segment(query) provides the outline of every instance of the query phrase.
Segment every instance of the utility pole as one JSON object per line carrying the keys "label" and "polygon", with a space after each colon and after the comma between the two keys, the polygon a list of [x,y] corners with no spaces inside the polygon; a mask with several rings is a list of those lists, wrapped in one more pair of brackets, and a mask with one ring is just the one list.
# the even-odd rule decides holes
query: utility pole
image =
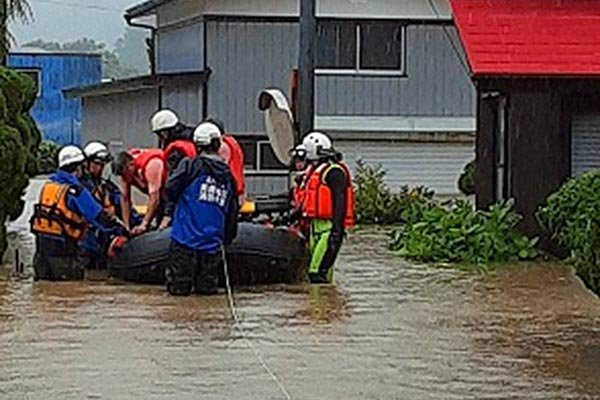
{"label": "utility pole", "polygon": [[307,134],[314,129],[314,74],[316,55],[316,41],[317,31],[316,8],[316,0],[300,0],[300,38],[299,69],[298,105],[299,131],[300,140]]}

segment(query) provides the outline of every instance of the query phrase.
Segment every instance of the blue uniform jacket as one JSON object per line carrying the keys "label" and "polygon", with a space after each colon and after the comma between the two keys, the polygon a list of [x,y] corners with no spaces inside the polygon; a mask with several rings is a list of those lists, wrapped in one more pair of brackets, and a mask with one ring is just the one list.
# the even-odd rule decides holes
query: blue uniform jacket
{"label": "blue uniform jacket", "polygon": [[193,160],[187,158],[181,161],[175,171],[170,174],[166,184],[166,195],[169,201],[175,204],[171,236],[172,240],[182,246],[206,253],[213,254],[219,251],[222,246],[230,244],[237,234],[237,223],[238,201],[235,193],[233,179],[228,166],[217,157],[205,156],[200,156]]}

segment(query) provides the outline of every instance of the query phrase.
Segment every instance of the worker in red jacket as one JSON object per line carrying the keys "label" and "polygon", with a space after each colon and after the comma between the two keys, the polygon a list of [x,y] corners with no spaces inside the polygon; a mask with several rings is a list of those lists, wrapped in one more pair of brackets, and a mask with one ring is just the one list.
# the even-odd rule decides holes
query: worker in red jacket
{"label": "worker in red jacket", "polygon": [[165,160],[169,171],[175,170],[179,163],[184,158],[189,158],[194,159],[197,155],[196,148],[192,140],[193,128],[189,127],[182,123],[177,115],[174,111],[167,109],[163,109],[156,112],[151,119],[151,124],[152,130],[159,138],[161,142],[161,147],[165,152]]}
{"label": "worker in red jacket", "polygon": [[134,186],[149,197],[146,213],[141,224],[135,227],[131,230],[131,234],[138,235],[147,231],[155,217],[159,220],[162,220],[161,198],[163,190],[167,177],[167,169],[164,151],[159,149],[132,149],[128,151],[119,153],[112,165],[112,170],[114,174],[121,177],[121,182],[120,187],[122,199],[122,221],[128,229],[132,228],[129,225],[132,204],[131,197],[131,186]]}

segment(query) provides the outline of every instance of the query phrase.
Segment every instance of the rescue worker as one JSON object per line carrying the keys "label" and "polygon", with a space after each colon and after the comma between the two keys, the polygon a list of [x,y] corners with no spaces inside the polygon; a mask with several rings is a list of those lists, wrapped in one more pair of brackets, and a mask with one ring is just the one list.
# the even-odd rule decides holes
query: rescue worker
{"label": "rescue worker", "polygon": [[169,177],[166,186],[166,197],[176,205],[171,236],[170,258],[166,268],[167,290],[171,295],[188,296],[193,290],[198,294],[210,295],[218,293],[218,270],[222,262],[223,248],[233,240],[237,233],[237,220],[238,206],[233,179],[229,168],[217,154],[221,145],[221,131],[213,124],[202,123],[196,128],[193,139],[199,154],[195,159],[184,159]]}
{"label": "rescue worker", "polygon": [[[112,161],[112,157],[107,146],[101,142],[93,141],[87,144],[83,150],[87,160],[85,165],[84,174],[82,181],[86,187],[103,206],[106,211],[110,214],[120,218],[122,214],[121,203],[121,196],[119,187],[109,179],[103,178],[104,169],[107,164]],[[142,222],[141,216],[132,208],[130,219],[130,225],[136,226]]]}
{"label": "rescue worker", "polygon": [[179,163],[184,158],[195,158],[196,154],[196,149],[192,140],[193,128],[187,126],[180,122],[179,118],[174,111],[167,109],[163,109],[155,113],[151,119],[151,124],[152,130],[159,138],[161,142],[161,146],[165,152],[165,160],[169,171],[175,170]]}
{"label": "rescue worker", "polygon": [[[163,150],[157,149],[131,149],[130,151],[119,153],[111,165],[114,174],[121,177],[120,187],[122,211],[122,220],[133,235],[139,235],[147,231],[154,219],[160,224],[163,214],[161,198],[167,176],[167,168]],[[148,197],[147,209],[140,224],[131,229],[130,220],[132,210],[131,187],[134,186]]]}
{"label": "rescue worker", "polygon": [[[102,176],[105,165],[112,159],[107,147],[103,144],[99,142],[90,142],[85,146],[83,150],[86,160],[81,181],[83,185],[95,198],[100,204],[108,215],[115,217],[115,208],[111,200]],[[82,251],[80,258],[85,268],[92,269],[105,269],[106,265],[106,261],[105,256],[108,244],[108,237],[101,231],[92,229],[88,229],[80,244]]]}
{"label": "rescue worker", "polygon": [[[169,109],[163,109],[156,112],[151,119],[151,123],[152,131],[160,138],[161,146],[164,150],[164,156],[168,172],[174,171],[183,158],[195,158],[197,154],[195,145],[192,140],[193,129],[181,123],[179,118],[175,112]],[[167,201],[164,205],[163,210],[164,214],[159,229],[165,229],[170,225],[174,209],[174,205]]]}
{"label": "rescue worker", "polygon": [[351,174],[348,168],[340,159],[340,155],[334,151],[331,139],[326,135],[320,132],[312,132],[302,140],[307,152],[307,158],[312,165],[306,181],[306,191],[303,203],[303,217],[310,223],[309,243],[311,258],[309,268],[309,279],[311,283],[331,283],[333,275],[333,266],[342,244],[346,229],[354,225],[354,199]]}
{"label": "rescue worker", "polygon": [[305,200],[307,178],[310,172],[307,160],[307,153],[304,144],[300,144],[291,150],[290,149],[291,163],[291,170],[294,175],[293,184],[290,193],[290,211],[289,216],[282,221],[287,224],[296,225],[303,234],[308,235],[308,225],[302,217],[304,198]]}
{"label": "rescue worker", "polygon": [[80,180],[82,175],[85,156],[82,150],[75,146],[65,146],[58,153],[58,169],[41,188],[39,203],[35,205],[34,212],[31,222],[31,230],[36,236],[36,253],[34,259],[34,271],[36,280],[79,280],[84,278],[84,270],[79,258],[80,254],[79,243],[84,236],[89,225],[94,229],[102,230],[115,236],[121,233],[119,223],[101,208],[102,207],[82,184]]}

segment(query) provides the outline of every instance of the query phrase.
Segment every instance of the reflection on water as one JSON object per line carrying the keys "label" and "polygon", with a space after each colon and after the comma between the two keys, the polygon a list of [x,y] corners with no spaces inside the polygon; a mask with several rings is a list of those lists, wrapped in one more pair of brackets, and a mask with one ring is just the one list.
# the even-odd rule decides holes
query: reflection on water
{"label": "reflection on water", "polygon": [[[335,286],[284,286],[237,289],[235,299],[248,336],[295,399],[470,399],[493,398],[530,399],[577,399],[600,398],[600,301],[581,286],[566,267],[555,265],[535,265],[508,269],[487,277],[411,265],[394,258],[384,249],[385,237],[377,231],[364,231],[352,237],[340,257]],[[0,279],[0,399],[282,399],[279,390],[259,366],[251,350],[246,347],[233,325],[224,296],[171,298],[159,287],[136,286],[100,281],[77,283],[32,283],[30,279]],[[31,248],[29,236],[21,233],[12,240]]]}

